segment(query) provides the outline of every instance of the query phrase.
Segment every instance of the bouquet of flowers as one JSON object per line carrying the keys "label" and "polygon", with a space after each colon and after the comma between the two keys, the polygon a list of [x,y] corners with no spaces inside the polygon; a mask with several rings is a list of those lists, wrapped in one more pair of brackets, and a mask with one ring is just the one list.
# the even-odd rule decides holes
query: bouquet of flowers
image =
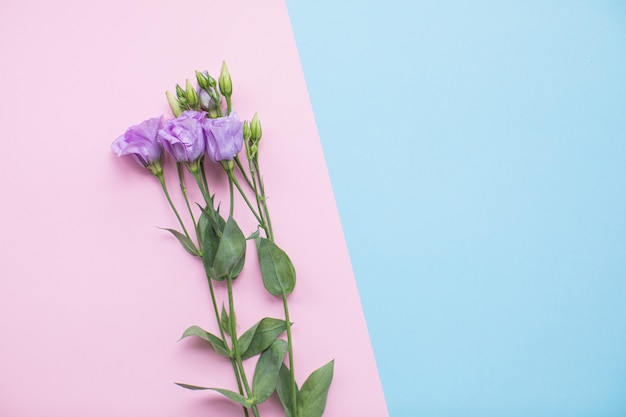
{"label": "bouquet of flowers", "polygon": [[[288,298],[296,286],[296,273],[290,258],[275,242],[259,160],[260,142],[263,133],[257,113],[248,121],[241,121],[232,106],[232,79],[224,62],[217,80],[207,72],[196,71],[197,88],[188,79],[184,88],[177,84],[175,95],[167,91],[166,96],[174,117],[164,121],[162,116],[149,119],[129,129],[112,143],[112,150],[119,156],[130,155],[142,166],[149,169],[159,181],[165,197],[178,221],[180,229],[167,229],[190,255],[202,262],[211,298],[218,334],[213,334],[198,326],[191,326],[183,332],[182,338],[195,337],[204,340],[208,348],[231,363],[237,390],[177,383],[181,387],[193,390],[213,390],[241,405],[244,415],[260,416],[258,405],[268,400],[275,391],[287,417],[322,417],[333,374],[333,360],[312,372],[299,388],[294,375],[294,356]],[[264,287],[283,306],[284,318],[263,317],[243,333],[238,332],[235,305],[235,280],[242,272],[246,259],[247,240],[254,241]],[[206,164],[219,164],[229,185],[228,213],[221,213],[222,206],[210,192],[213,179],[207,175]],[[183,209],[177,208],[170,195],[164,174],[163,156],[175,160],[180,192],[185,203]],[[259,226],[246,237],[234,218],[235,191],[239,193]],[[191,174],[202,198],[200,202],[190,201],[185,180],[185,169]],[[215,290],[216,286],[225,286],[227,296],[220,310]],[[255,358],[256,362],[251,378],[247,375],[243,362]],[[246,158],[238,157],[243,148]],[[188,218],[184,222],[181,212]]]}

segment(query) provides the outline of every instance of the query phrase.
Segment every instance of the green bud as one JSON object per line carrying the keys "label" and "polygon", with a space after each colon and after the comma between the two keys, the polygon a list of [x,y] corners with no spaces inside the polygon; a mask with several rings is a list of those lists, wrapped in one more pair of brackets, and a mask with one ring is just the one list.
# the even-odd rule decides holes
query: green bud
{"label": "green bud", "polygon": [[166,90],[166,97],[171,109],[174,116],[177,117],[182,113],[182,110],[179,102],[175,96],[170,92]]}
{"label": "green bud", "polygon": [[215,119],[213,118],[217,118],[221,116],[221,113],[217,104],[213,101],[212,100],[208,110],[209,117]]}
{"label": "green bud", "polygon": [[194,109],[198,109],[197,108],[199,101],[198,95],[195,89],[192,85],[189,80],[186,80],[186,97],[190,107]]}
{"label": "green bud", "polygon": [[180,107],[182,111],[184,111],[190,109],[189,105],[187,101],[186,97],[182,96],[183,97],[179,97],[178,102],[179,100]]}
{"label": "green bud", "polygon": [[251,134],[250,138],[252,142],[257,143],[261,139],[262,135],[262,130],[260,121],[258,115],[258,113],[255,113],[250,123],[250,128]]}
{"label": "green bud", "polygon": [[225,61],[224,60],[221,70],[219,78],[219,84],[220,90],[223,95],[228,97],[232,95],[232,83],[229,71]]}
{"label": "green bud", "polygon": [[207,72],[207,76],[208,82],[209,87],[215,88],[217,84],[215,79],[209,74]]}
{"label": "green bud", "polygon": [[205,77],[205,75],[200,72],[196,70],[195,72],[197,81],[200,88],[207,90],[209,86],[207,77]]}
{"label": "green bud", "polygon": [[184,98],[185,98],[185,92],[180,85],[177,84],[176,87],[176,94],[179,99]]}
{"label": "green bud", "polygon": [[243,137],[245,142],[247,142],[250,138],[251,134],[249,122],[246,119],[243,124]]}

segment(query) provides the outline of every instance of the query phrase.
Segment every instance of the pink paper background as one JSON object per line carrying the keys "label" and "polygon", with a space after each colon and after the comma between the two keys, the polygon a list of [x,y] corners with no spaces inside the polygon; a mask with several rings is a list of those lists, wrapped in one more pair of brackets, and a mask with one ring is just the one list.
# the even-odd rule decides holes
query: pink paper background
{"label": "pink paper background", "polygon": [[[258,110],[264,126],[261,158],[277,240],[292,258],[298,272],[298,284],[290,299],[296,354],[296,373],[300,384],[312,370],[335,358],[335,375],[327,406],[327,416],[386,416],[386,408],[287,12],[283,1],[131,1],[87,2],[64,0],[53,2],[4,1],[0,7],[0,67],[3,158],[0,168],[2,262],[0,266],[0,416],[36,416],[241,416],[241,409],[215,393],[186,391],[172,382],[235,388],[230,365],[195,339],[176,342],[185,328],[195,323],[215,332],[208,293],[201,266],[169,235],[155,227],[177,227],[155,179],[128,158],[118,158],[111,153],[109,144],[129,126],[160,114],[169,115],[163,91],[193,76],[195,69],[207,69],[216,75],[223,59],[228,62],[234,82],[234,104],[241,117],[249,118]],[[264,316],[282,317],[281,302],[263,291],[253,251],[235,287],[240,332]],[[246,235],[254,230],[254,221],[239,203],[235,210]],[[219,199],[225,197],[225,178],[215,169],[211,177]],[[279,416],[277,401],[273,398],[261,408],[263,416]],[[172,194],[178,196],[176,184],[170,181]]]}

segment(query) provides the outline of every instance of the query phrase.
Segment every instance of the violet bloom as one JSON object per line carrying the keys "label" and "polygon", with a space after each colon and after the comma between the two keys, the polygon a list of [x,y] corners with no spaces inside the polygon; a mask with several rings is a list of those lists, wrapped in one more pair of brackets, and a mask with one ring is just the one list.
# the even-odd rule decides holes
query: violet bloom
{"label": "violet bloom", "polygon": [[206,134],[207,146],[207,153],[212,161],[217,162],[227,160],[232,160],[237,153],[241,150],[243,143],[243,122],[239,121],[236,113],[231,113],[229,116],[212,119],[206,119],[204,123],[204,130]]}
{"label": "violet bloom", "polygon": [[163,128],[158,133],[159,140],[165,150],[178,162],[190,162],[198,160],[204,153],[206,148],[205,139],[202,123],[205,119],[205,112],[200,112],[191,110],[187,110],[180,114],[177,118],[166,121]]}
{"label": "violet bloom", "polygon": [[137,125],[128,128],[124,135],[117,138],[112,144],[112,150],[119,156],[130,155],[142,166],[147,167],[160,162],[162,152],[162,148],[157,139],[157,132],[161,126],[162,116],[146,120]]}

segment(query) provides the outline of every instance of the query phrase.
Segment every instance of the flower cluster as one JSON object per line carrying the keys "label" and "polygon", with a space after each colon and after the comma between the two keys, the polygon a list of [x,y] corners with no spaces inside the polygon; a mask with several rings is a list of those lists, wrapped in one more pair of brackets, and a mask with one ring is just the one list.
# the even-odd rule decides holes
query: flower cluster
{"label": "flower cluster", "polygon": [[235,113],[213,119],[208,117],[208,113],[203,111],[187,110],[174,119],[166,120],[161,128],[162,116],[146,120],[138,125],[133,126],[113,142],[112,149],[118,156],[131,155],[141,165],[145,167],[160,163],[163,148],[175,161],[187,163],[194,162],[203,157],[206,153],[213,162],[232,160],[241,149],[243,144],[243,124]]}
{"label": "flower cluster", "polygon": [[[187,80],[185,88],[176,85],[176,94],[165,93],[175,118],[163,121],[163,117],[152,118],[130,128],[112,143],[112,150],[119,156],[130,155],[142,166],[150,169],[159,181],[182,230],[167,229],[193,257],[201,259],[208,281],[218,334],[213,334],[196,325],[185,330],[182,337],[198,337],[207,342],[210,349],[231,361],[238,391],[221,388],[210,388],[180,383],[181,387],[196,390],[214,390],[241,405],[245,417],[260,417],[259,406],[276,392],[287,417],[321,417],[333,375],[334,361],[329,362],[313,372],[299,388],[295,380],[293,343],[287,298],[294,290],[296,283],[295,269],[288,256],[275,242],[258,157],[262,128],[257,114],[249,121],[242,122],[231,108],[232,80],[224,62],[218,82],[206,72],[196,72],[197,89]],[[242,272],[246,257],[246,241],[254,239],[261,276],[266,291],[281,300],[285,318],[264,317],[238,336],[234,300],[234,281]],[[210,181],[204,168],[205,155],[211,161],[222,165],[228,179],[230,195],[228,218],[222,217],[209,190]],[[190,234],[168,191],[161,161],[164,152],[176,161],[180,188],[195,234]],[[234,193],[236,187],[258,225],[247,239],[233,217],[235,200]],[[204,200],[202,204],[190,204],[181,167],[186,166],[193,176]],[[228,297],[222,304],[221,314],[213,286],[226,284]],[[242,361],[258,356],[251,385]],[[246,168],[240,159],[238,153],[245,146]],[[242,187],[239,177],[246,180]],[[287,341],[279,338],[285,333]]]}

